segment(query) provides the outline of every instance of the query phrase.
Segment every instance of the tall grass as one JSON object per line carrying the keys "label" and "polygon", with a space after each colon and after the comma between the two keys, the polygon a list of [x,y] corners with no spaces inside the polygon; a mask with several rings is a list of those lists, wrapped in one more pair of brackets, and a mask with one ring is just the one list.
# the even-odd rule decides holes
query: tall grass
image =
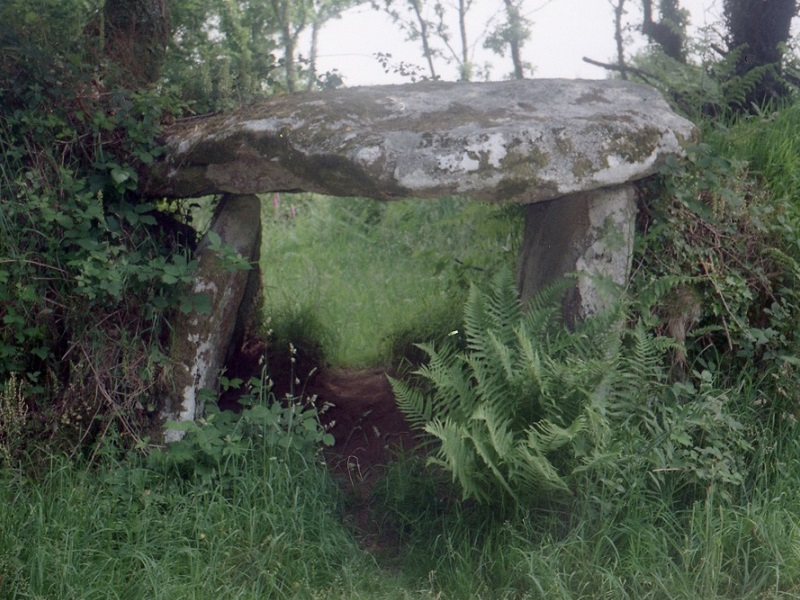
{"label": "tall grass", "polygon": [[391,358],[393,337],[408,331],[429,331],[434,320],[440,332],[459,323],[461,304],[470,280],[487,279],[500,264],[514,266],[521,230],[520,211],[451,198],[438,201],[410,201],[379,203],[371,200],[330,198],[305,195],[282,195],[277,205],[265,202],[262,265],[265,281],[265,302],[271,327],[306,321],[311,314],[324,324],[322,349],[330,363],[348,366],[379,364]]}
{"label": "tall grass", "polygon": [[141,599],[209,598],[348,598],[371,589],[379,598],[393,589],[392,577],[380,571],[374,562],[360,550],[341,522],[341,500],[322,467],[297,455],[285,453],[281,455],[249,455],[247,460],[230,460],[214,482],[189,481],[139,465],[107,463],[98,468],[85,468],[54,457],[36,479],[20,470],[5,469],[0,476],[0,598],[112,598]]}
{"label": "tall grass", "polygon": [[[800,483],[800,477],[794,468],[777,482],[773,473],[733,501],[722,499],[711,486],[705,498],[679,509],[671,496],[654,491],[625,494],[616,490],[586,487],[568,508],[531,507],[514,517],[504,517],[475,504],[458,502],[413,459],[397,462],[386,486],[377,492],[378,514],[391,515],[390,523],[402,524],[403,566],[407,574],[432,582],[435,590],[446,598],[647,599],[740,599],[787,598],[800,596],[800,503],[792,490]],[[794,442],[780,457],[786,466],[800,458]],[[603,505],[617,507],[613,512],[598,509]]]}
{"label": "tall grass", "polygon": [[800,198],[800,139],[797,134],[800,127],[800,105],[788,105],[776,109],[768,108],[762,115],[741,117],[729,127],[716,127],[708,132],[709,141],[719,148],[723,156],[747,162],[751,171],[758,176],[776,199],[790,198],[796,206]]}
{"label": "tall grass", "polygon": [[[400,532],[400,559],[383,569],[359,547],[342,525],[340,498],[319,466],[294,456],[230,462],[215,483],[188,482],[143,466],[109,464],[88,470],[54,457],[39,478],[28,477],[19,470],[4,470],[0,479],[0,598],[377,598],[561,598],[731,599],[796,597],[800,592],[800,504],[796,497],[797,475],[733,504],[718,500],[711,489],[707,498],[677,513],[657,495],[630,498],[627,508],[617,514],[600,516],[589,504],[575,503],[568,512],[534,508],[514,519],[504,519],[473,504],[456,502],[444,483],[409,460],[398,463],[393,484],[382,492],[383,526]],[[782,458],[798,459],[796,447]]]}

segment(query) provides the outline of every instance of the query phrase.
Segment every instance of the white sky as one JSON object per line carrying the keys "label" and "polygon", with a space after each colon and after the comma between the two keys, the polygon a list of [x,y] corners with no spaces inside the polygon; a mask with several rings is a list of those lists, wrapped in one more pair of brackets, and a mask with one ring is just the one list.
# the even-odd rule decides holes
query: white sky
{"label": "white sky", "polygon": [[[531,38],[523,49],[523,59],[535,66],[534,77],[590,78],[599,79],[607,77],[607,70],[582,62],[584,55],[599,61],[613,62],[615,53],[613,18],[613,9],[609,0],[524,0],[523,11],[534,23]],[[367,5],[348,10],[340,19],[329,22],[321,32],[318,65],[318,73],[335,68],[344,75],[347,86],[406,83],[410,80],[384,73],[374,56],[378,52],[391,53],[395,62],[403,61],[426,67],[418,42],[405,41],[405,35],[385,14],[374,10]],[[692,12],[690,26],[693,30],[721,22],[721,0],[682,0],[681,6]],[[502,10],[502,0],[474,0],[475,5],[467,18],[472,37],[476,38],[492,15]],[[482,42],[477,44],[475,62],[481,64],[492,61],[491,79],[501,79],[513,70],[509,56],[501,58],[482,48]],[[626,9],[630,6],[627,22],[640,25],[640,1],[627,0]],[[442,79],[457,80],[456,68],[440,60],[437,65]],[[634,45],[641,44],[641,36],[632,32],[631,39]]]}

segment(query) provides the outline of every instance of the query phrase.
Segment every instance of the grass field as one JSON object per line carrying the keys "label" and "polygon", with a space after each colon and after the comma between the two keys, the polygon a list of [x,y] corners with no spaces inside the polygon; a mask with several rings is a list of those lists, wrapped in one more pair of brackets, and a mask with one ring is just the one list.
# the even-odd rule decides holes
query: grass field
{"label": "grass field", "polygon": [[521,234],[521,212],[513,208],[504,208],[450,198],[439,201],[409,201],[382,203],[364,199],[343,199],[297,195],[281,195],[279,204],[265,203],[262,266],[264,273],[266,310],[272,328],[290,328],[298,336],[305,326],[317,328],[313,335],[322,340],[325,357],[332,364],[340,366],[364,366],[382,364],[391,359],[394,343],[409,331],[424,335],[450,331],[460,324],[460,307],[471,281],[486,281],[500,265],[513,267]]}

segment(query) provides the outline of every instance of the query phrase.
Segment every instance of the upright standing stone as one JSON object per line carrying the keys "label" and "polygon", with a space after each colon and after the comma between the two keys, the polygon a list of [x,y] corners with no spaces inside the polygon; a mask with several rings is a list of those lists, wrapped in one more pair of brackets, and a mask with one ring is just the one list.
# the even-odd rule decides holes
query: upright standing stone
{"label": "upright standing stone", "polygon": [[565,316],[570,323],[606,309],[614,300],[614,288],[626,284],[632,256],[636,207],[636,190],[632,183],[575,194],[547,202],[526,205],[525,226],[518,268],[518,284],[522,301],[528,300],[544,287],[569,273],[576,273],[578,277],[577,285],[568,292],[565,302]]}
{"label": "upright standing stone", "polygon": [[[208,295],[210,306],[209,312],[193,311],[187,314],[179,314],[172,325],[172,341],[170,353],[175,362],[172,370],[169,374],[163,415],[167,420],[192,421],[201,416],[204,408],[201,390],[208,389],[216,392],[220,372],[236,337],[240,337],[245,323],[253,307],[254,279],[258,279],[258,261],[260,250],[261,230],[260,201],[256,195],[225,195],[221,200],[215,212],[209,231],[201,242],[197,252],[199,265],[192,293]],[[249,270],[231,269],[212,247],[209,238],[217,234],[223,244],[243,257],[254,266]],[[182,431],[166,430],[165,441],[170,442],[176,441],[184,435]]]}

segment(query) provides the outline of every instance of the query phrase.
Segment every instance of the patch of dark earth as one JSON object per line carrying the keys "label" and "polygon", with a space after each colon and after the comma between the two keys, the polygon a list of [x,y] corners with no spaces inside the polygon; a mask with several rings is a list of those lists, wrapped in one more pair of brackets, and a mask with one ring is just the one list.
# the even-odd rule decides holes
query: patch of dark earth
{"label": "patch of dark earth", "polygon": [[[389,560],[398,553],[401,542],[397,533],[383,515],[377,515],[373,505],[374,495],[391,461],[399,455],[424,454],[417,433],[413,431],[396,404],[394,394],[387,376],[393,374],[392,370],[383,368],[355,369],[321,367],[304,358],[301,349],[295,356],[270,356],[270,349],[262,340],[249,340],[228,361],[226,376],[246,381],[261,374],[265,358],[269,360],[269,376],[273,383],[272,392],[275,398],[315,398],[315,404],[321,412],[320,421],[334,437],[336,443],[323,451],[329,470],[345,495],[345,521],[364,549]],[[243,407],[237,402],[243,391],[230,389],[219,398],[220,409],[239,411]]]}

